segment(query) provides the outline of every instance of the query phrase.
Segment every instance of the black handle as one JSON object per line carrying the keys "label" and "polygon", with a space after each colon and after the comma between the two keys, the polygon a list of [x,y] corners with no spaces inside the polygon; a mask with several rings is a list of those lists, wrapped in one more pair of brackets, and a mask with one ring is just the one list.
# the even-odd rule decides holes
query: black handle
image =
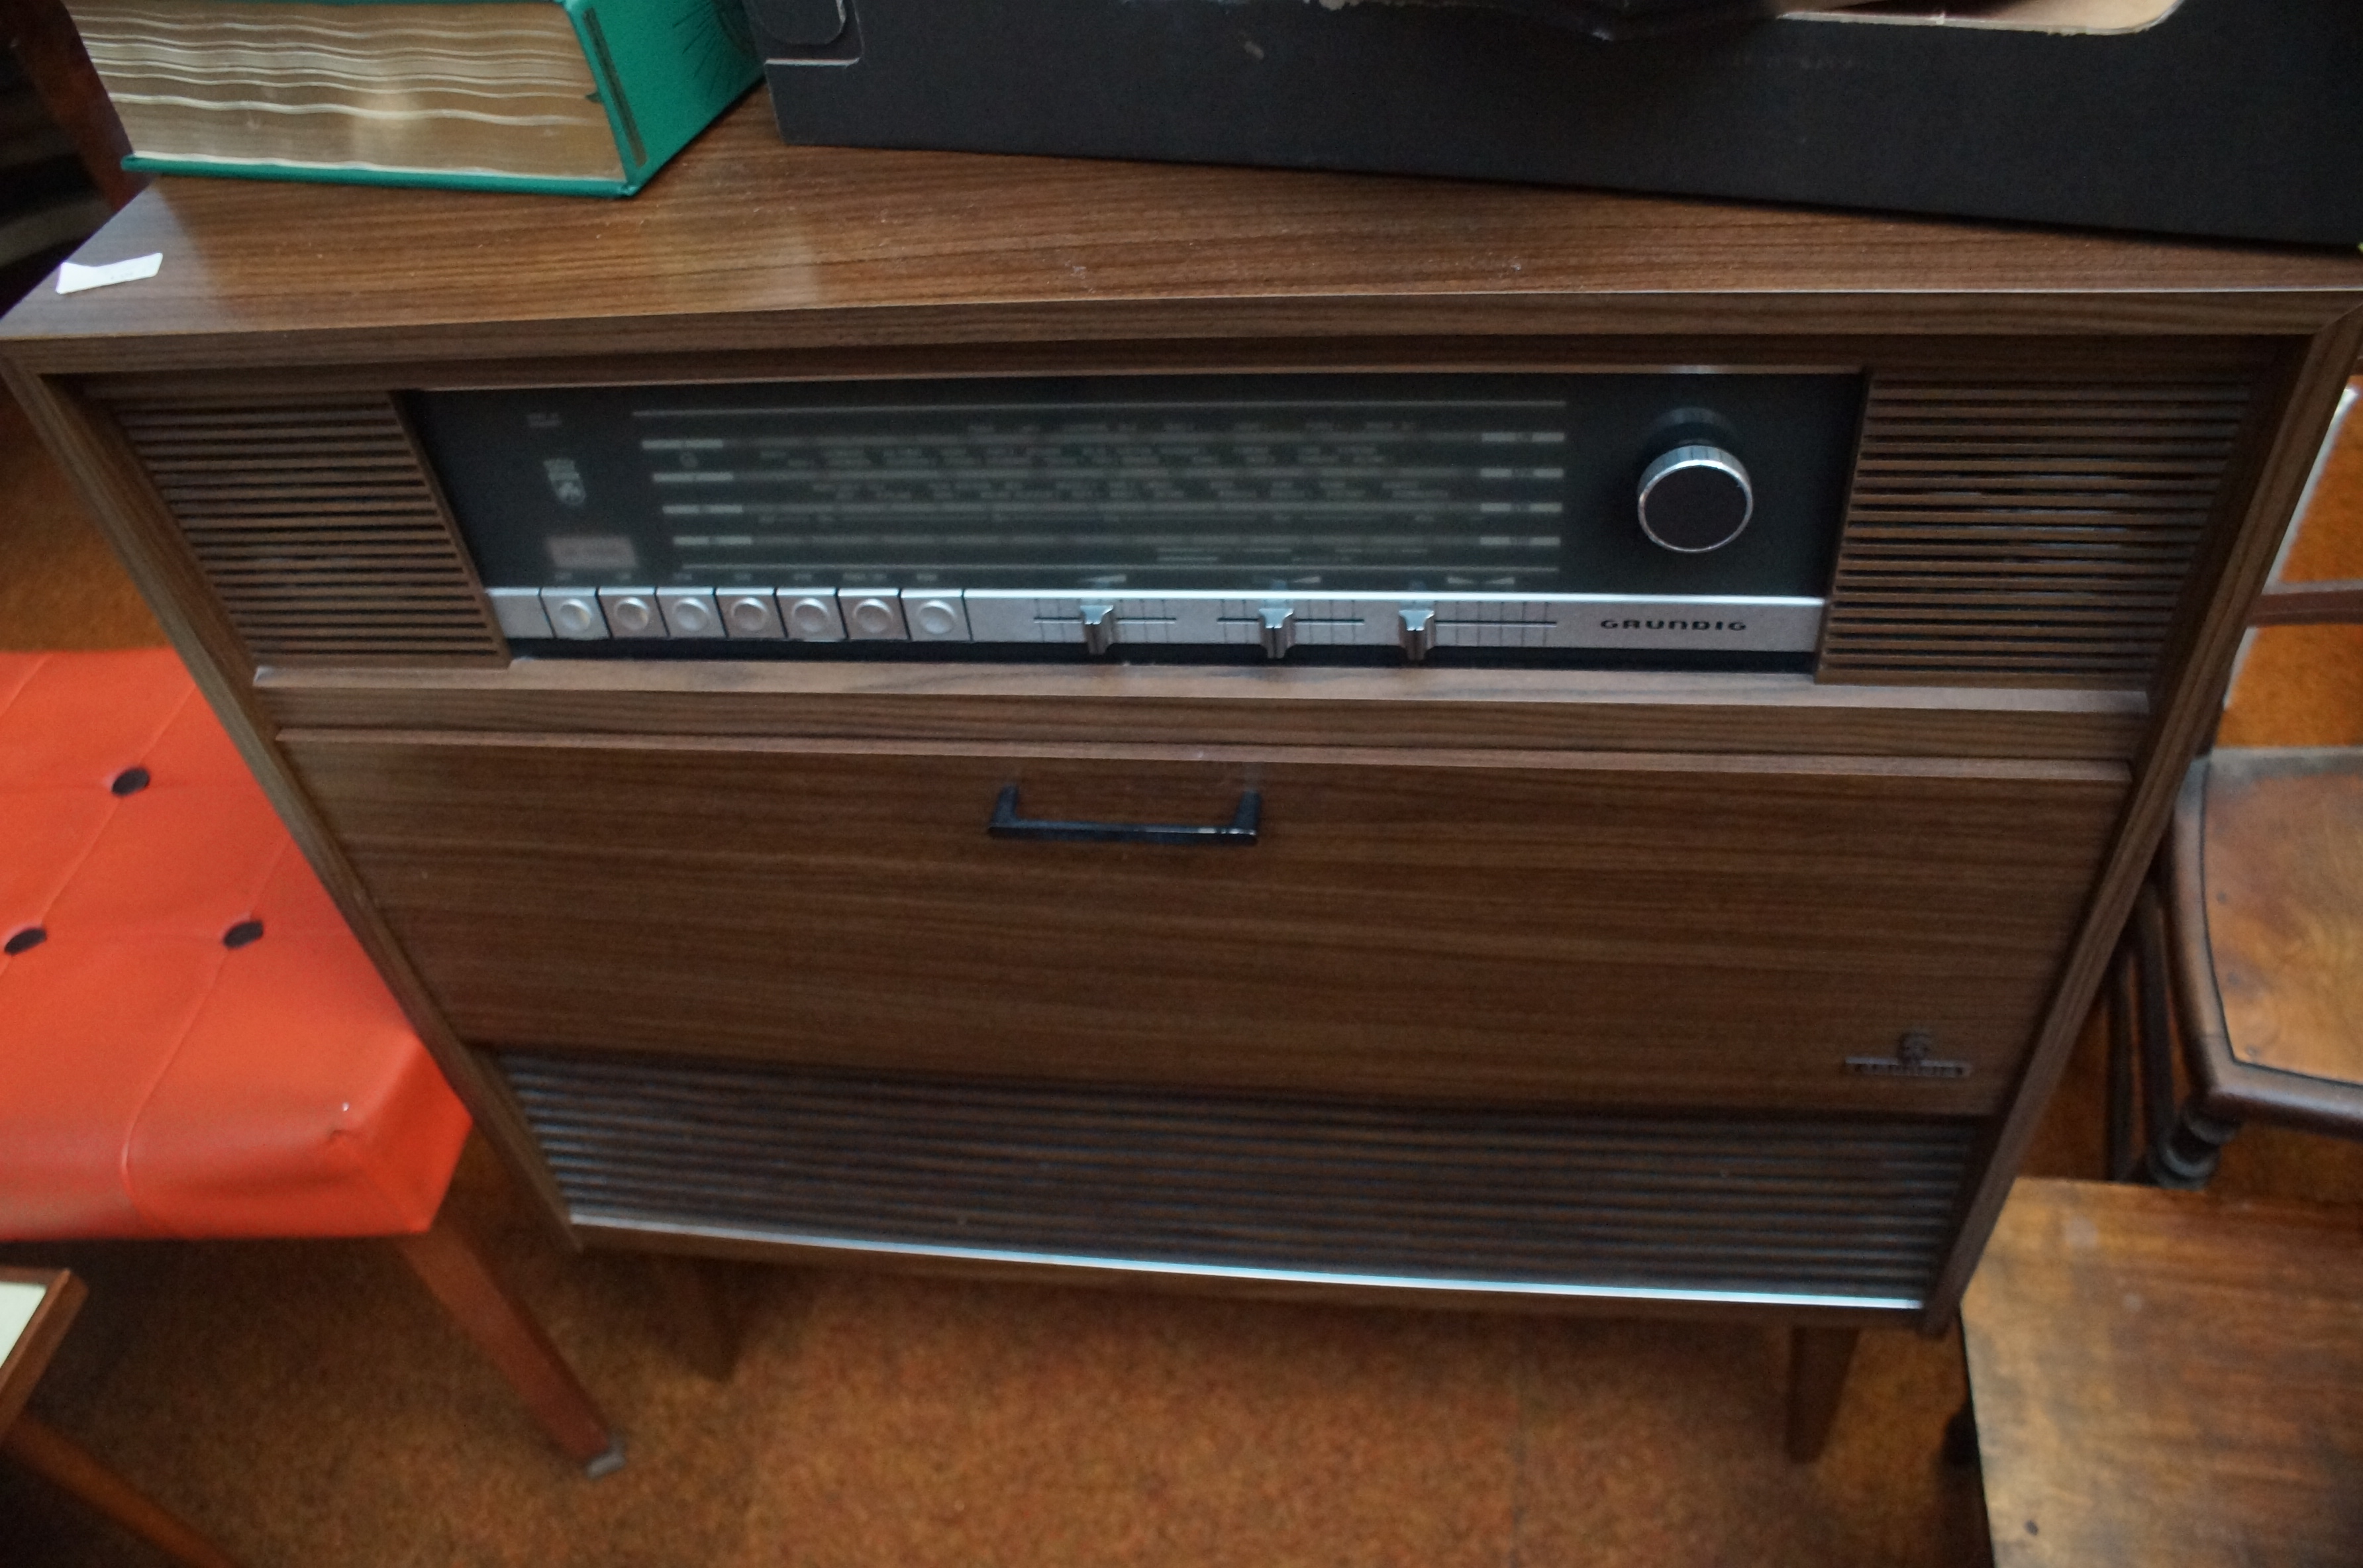
{"label": "black handle", "polygon": [[1260,800],[1259,791],[1244,790],[1232,820],[1226,824],[1148,824],[1023,819],[1018,815],[1019,790],[1014,783],[1001,790],[987,830],[993,837],[1047,841],[1137,844],[1174,845],[1253,845],[1259,839]]}

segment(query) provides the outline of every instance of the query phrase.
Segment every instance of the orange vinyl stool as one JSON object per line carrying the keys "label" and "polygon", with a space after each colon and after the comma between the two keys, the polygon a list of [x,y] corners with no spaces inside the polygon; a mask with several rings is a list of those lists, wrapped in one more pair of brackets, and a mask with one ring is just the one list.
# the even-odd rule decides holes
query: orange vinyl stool
{"label": "orange vinyl stool", "polygon": [[437,1215],[471,1123],[175,656],[159,651],[0,656],[0,1239],[390,1237],[430,1291],[516,1387],[555,1443],[595,1476],[622,1463],[616,1439],[564,1361],[470,1239]]}

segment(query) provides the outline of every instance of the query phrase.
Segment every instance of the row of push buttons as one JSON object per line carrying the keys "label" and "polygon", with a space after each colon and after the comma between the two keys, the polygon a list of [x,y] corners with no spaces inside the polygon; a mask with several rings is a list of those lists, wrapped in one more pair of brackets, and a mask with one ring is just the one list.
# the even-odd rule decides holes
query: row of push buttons
{"label": "row of push buttons", "polygon": [[487,591],[500,625],[507,637],[594,641],[609,639],[789,639],[815,642],[853,641],[970,641],[969,620],[960,594],[928,595],[899,590],[641,588],[560,589],[497,588]]}

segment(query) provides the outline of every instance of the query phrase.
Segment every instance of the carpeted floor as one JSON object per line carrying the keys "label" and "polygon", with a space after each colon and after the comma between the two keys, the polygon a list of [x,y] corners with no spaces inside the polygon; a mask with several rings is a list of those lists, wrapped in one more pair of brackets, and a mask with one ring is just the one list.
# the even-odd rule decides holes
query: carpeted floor
{"label": "carpeted floor", "polygon": [[[253,1564],[780,1565],[986,1568],[999,1564],[1253,1565],[1939,1565],[1987,1561],[1975,1474],[1942,1465],[1938,1439],[1963,1390],[1958,1341],[1867,1335],[1829,1454],[1811,1467],[1780,1455],[1783,1342],[1771,1331],[1531,1316],[1345,1309],[837,1272],[740,1271],[748,1337],[737,1376],[721,1387],[684,1369],[643,1267],[626,1256],[570,1257],[538,1229],[482,1150],[471,1150],[450,1200],[499,1236],[514,1275],[630,1442],[624,1471],[590,1484],[562,1463],[383,1245],[365,1242],[11,1247],[0,1255],[72,1264],[91,1279],[92,1302],[38,1397],[41,1411]],[[0,406],[0,646],[109,646],[157,635],[10,407]],[[2269,633],[2247,665],[2225,739],[2363,742],[2363,634]],[[0,1468],[0,1564],[138,1564],[160,1561],[28,1479]],[[2234,1145],[2220,1188],[2363,1202],[2363,1162],[2346,1145],[2256,1129]],[[2039,1174],[2091,1176],[2100,1168],[2099,1035],[2091,1030],[2033,1159]],[[2363,577],[2363,441],[2352,442],[2291,575]]]}

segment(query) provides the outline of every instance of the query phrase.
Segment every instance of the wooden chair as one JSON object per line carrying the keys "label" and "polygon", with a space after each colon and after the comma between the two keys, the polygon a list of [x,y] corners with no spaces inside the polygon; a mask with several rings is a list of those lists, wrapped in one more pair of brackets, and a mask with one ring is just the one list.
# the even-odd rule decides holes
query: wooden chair
{"label": "wooden chair", "polygon": [[2125,1185],[2022,1179],[2015,1185],[1961,1311],[1993,1561],[2001,1568],[2217,1568],[2271,1563],[2277,1568],[2347,1568],[2363,1560],[2363,1231],[2353,1209],[2237,1201]]}
{"label": "wooden chair", "polygon": [[[2251,1118],[2363,1139],[2363,746],[2310,748],[2219,748],[2195,761],[2186,778],[2167,844],[2122,947],[2112,1008],[2110,1175],[2120,1179],[2137,1174],[2158,1186],[2196,1187],[2212,1176],[2222,1146]],[[2270,585],[2251,620],[2260,626],[2363,622],[2363,580]],[[2136,1155],[2132,1122],[2136,1079],[2147,1115],[2146,1149]],[[2180,1038],[2185,1087],[2178,1099],[2172,1042]],[[2341,427],[2335,422],[2314,480],[2317,487]],[[2339,414],[2343,422],[2358,399],[2351,389]]]}

